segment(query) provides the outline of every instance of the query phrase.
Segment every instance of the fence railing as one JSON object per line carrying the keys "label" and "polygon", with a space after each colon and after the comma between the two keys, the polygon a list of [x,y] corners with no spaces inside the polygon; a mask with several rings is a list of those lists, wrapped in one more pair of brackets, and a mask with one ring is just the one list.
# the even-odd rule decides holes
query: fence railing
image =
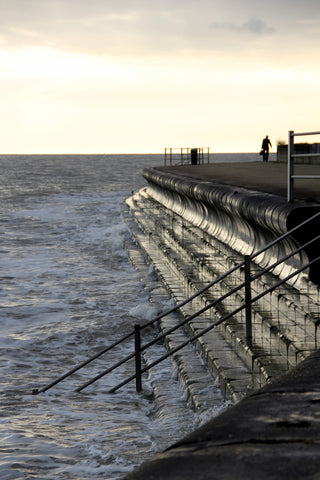
{"label": "fence railing", "polygon": [[187,148],[183,147],[179,148],[173,148],[165,148],[164,157],[164,165],[166,166],[190,164],[199,164],[210,163],[210,156],[209,147]]}
{"label": "fence railing", "polygon": [[294,198],[294,179],[320,179],[320,175],[294,175],[294,158],[305,157],[320,157],[320,153],[302,153],[300,154],[294,153],[294,137],[299,136],[319,135],[320,132],[314,132],[296,133],[293,131],[288,131],[288,158],[287,181],[287,202],[293,202]]}
{"label": "fence railing", "polygon": [[[135,326],[135,329],[119,340],[108,346],[87,360],[76,366],[66,373],[52,382],[40,389],[33,389],[32,394],[38,394],[48,390],[101,356],[130,338],[133,337],[135,346],[134,351],[122,359],[82,385],[76,390],[79,392],[96,381],[122,365],[131,359],[135,358],[136,373],[116,386],[111,389],[110,393],[115,391],[136,378],[136,388],[138,392],[142,389],[141,375],[148,370],[198,338],[202,336],[232,316],[245,309],[246,313],[246,339],[249,347],[252,339],[251,326],[251,306],[256,301],[272,291],[315,263],[320,261],[320,257],[313,258],[312,260],[299,268],[273,286],[253,298],[251,296],[251,283],[255,280],[273,269],[309,246],[316,241],[320,242],[320,235],[316,236],[282,258],[276,261],[271,265],[254,275],[251,275],[250,266],[252,261],[267,250],[285,239],[314,220],[320,220],[320,211],[251,255],[245,257],[245,259],[180,303],[156,317],[142,326]],[[151,364],[144,368],[141,367],[141,352],[163,339],[168,335],[208,310],[214,307],[238,291],[245,287],[245,302],[230,313],[225,316],[179,346]],[[222,281],[228,276],[240,268],[245,268],[245,281],[236,286],[220,297],[186,318],[181,322],[145,345],[141,345],[141,330],[153,325],[167,315],[176,311]]]}

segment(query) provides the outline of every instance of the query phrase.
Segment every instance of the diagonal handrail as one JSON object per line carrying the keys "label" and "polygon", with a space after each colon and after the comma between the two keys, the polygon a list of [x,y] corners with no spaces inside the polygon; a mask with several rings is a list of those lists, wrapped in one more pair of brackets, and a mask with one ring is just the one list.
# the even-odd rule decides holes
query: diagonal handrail
{"label": "diagonal handrail", "polygon": [[[246,308],[246,302],[240,306],[220,319],[204,329],[200,332],[173,349],[169,351],[164,355],[150,364],[145,367],[141,369],[140,374],[144,373],[171,356],[183,348],[187,345],[193,342],[207,333],[222,323]],[[311,266],[315,262],[320,260],[320,255],[297,270],[278,282],[278,283],[270,287],[266,290],[251,299],[251,304],[255,302],[264,296],[270,293],[283,284],[295,276]],[[134,374],[114,387],[110,389],[108,393],[113,393],[122,387],[129,383],[138,376]]]}
{"label": "diagonal handrail", "polygon": [[43,393],[54,386],[73,374],[93,361],[109,351],[115,347],[119,345],[132,336],[134,332],[130,332],[124,337],[115,342],[94,355],[88,359],[77,365],[73,368],[47,385],[40,389],[33,389],[32,393],[34,394]]}
{"label": "diagonal handrail", "polygon": [[[141,352],[160,341],[189,322],[213,307],[222,302],[235,293],[245,287],[245,282],[243,282],[215,300],[206,305],[193,314],[187,317],[182,321],[146,344],[140,347]],[[276,261],[271,265],[251,276],[251,282],[259,278],[291,257],[295,255],[314,242],[320,239],[320,234],[318,236],[310,240],[305,244],[299,247],[295,250],[281,259]],[[85,388],[94,383],[101,378],[116,369],[116,368],[135,356],[135,351],[121,361],[105,370],[100,373],[76,389],[77,392],[81,392]],[[293,272],[292,276],[296,275],[300,272]],[[309,267],[305,266],[301,271]],[[289,276],[288,275],[287,280],[293,277]],[[315,263],[313,261],[309,264]],[[251,304],[254,303],[252,299]]]}
{"label": "diagonal handrail", "polygon": [[[186,299],[171,308],[167,310],[141,326],[141,330],[153,325],[166,316],[177,311],[179,309],[190,302],[234,272],[244,266],[246,262],[242,261],[224,273],[220,275]],[[40,389],[33,389],[32,393],[36,395],[44,392],[56,385],[93,361],[122,343],[134,335],[134,331],[131,332],[81,363],[75,366],[70,370],[64,374]],[[313,215],[271,242],[249,256],[251,261],[252,260],[297,231],[320,216],[320,211]],[[263,270],[261,274],[265,273],[305,248],[308,244],[305,244],[292,253]],[[99,374],[94,381],[97,380],[132,358],[136,354],[132,353],[116,364],[116,366],[108,368],[103,375]],[[243,288],[243,283],[234,290],[231,291],[230,295]],[[80,391],[86,386],[94,382],[91,381],[76,390]],[[149,345],[142,347],[144,349],[160,340],[158,339]],[[312,242],[319,238],[316,237],[309,242]],[[184,323],[191,319],[189,316]],[[215,305],[207,307],[205,311]]]}

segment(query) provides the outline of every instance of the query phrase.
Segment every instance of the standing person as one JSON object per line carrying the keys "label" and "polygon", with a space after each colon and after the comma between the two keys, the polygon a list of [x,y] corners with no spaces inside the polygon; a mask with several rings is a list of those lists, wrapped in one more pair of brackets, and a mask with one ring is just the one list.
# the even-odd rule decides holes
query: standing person
{"label": "standing person", "polygon": [[262,147],[261,147],[263,152],[262,153],[263,157],[263,161],[268,161],[269,153],[269,144],[272,149],[272,145],[270,140],[267,135],[263,140],[262,143]]}

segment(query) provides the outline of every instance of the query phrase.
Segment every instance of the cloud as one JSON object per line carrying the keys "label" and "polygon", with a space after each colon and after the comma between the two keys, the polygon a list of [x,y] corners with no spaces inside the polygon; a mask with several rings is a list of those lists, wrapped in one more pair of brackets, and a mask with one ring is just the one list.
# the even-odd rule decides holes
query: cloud
{"label": "cloud", "polygon": [[[0,49],[20,49],[28,47],[46,47],[56,50],[83,54],[130,57],[163,56],[179,57],[197,55],[221,55],[256,49],[258,42],[252,42],[252,37],[259,41],[259,46],[280,43],[290,44],[296,37],[297,20],[300,21],[299,34],[303,39],[311,37],[309,25],[310,19],[318,19],[319,6],[311,11],[310,5],[315,6],[315,0],[306,0],[303,4],[306,12],[301,13],[301,3],[297,0],[270,0],[267,10],[264,3],[253,0],[197,0],[104,0],[36,0],[0,0]],[[312,45],[317,32],[315,24],[312,40]]]}
{"label": "cloud", "polygon": [[248,31],[255,34],[259,34],[272,33],[276,30],[267,26],[264,21],[256,17],[252,17],[248,22],[244,23],[240,29],[244,31]]}
{"label": "cloud", "polygon": [[[233,15],[230,19],[239,18],[240,4],[235,0],[214,1],[206,0],[160,0],[103,0],[32,0],[0,0],[0,30],[1,34],[0,45],[4,48],[43,47],[94,54],[120,55],[172,53],[186,51],[214,50],[216,43],[208,26],[208,18],[224,19]],[[233,23],[224,26],[232,31],[246,31],[257,34],[266,33],[270,31],[265,23],[256,16],[238,27]],[[251,7],[251,0],[242,0],[241,5],[242,12],[240,19]],[[215,24],[216,28],[221,29],[224,24]]]}
{"label": "cloud", "polygon": [[93,0],[89,2],[82,0],[0,0],[0,30],[1,34],[0,43],[1,48],[49,47],[57,49],[95,54],[103,54],[120,55],[154,50],[159,51],[173,49],[184,41],[190,33],[187,28],[188,23],[192,22],[190,15],[190,1],[183,2],[177,1],[170,4],[169,0],[164,0],[160,2],[152,0],[137,0],[133,2],[129,0]]}
{"label": "cloud", "polygon": [[264,21],[257,17],[252,17],[247,21],[239,25],[227,23],[223,24],[224,23],[213,23],[209,25],[211,29],[223,30],[227,30],[237,32],[247,32],[258,35],[262,35],[271,33],[275,32],[275,29],[267,26],[267,25]]}

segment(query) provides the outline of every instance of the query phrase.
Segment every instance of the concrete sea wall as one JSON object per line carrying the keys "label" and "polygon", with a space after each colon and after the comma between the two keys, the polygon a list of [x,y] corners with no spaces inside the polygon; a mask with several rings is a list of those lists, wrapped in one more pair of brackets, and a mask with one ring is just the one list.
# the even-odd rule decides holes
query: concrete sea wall
{"label": "concrete sea wall", "polygon": [[[271,242],[320,210],[320,205],[304,203],[293,204],[288,203],[284,197],[228,185],[216,184],[212,182],[171,173],[168,169],[158,168],[150,168],[143,171],[144,176],[148,182],[148,194],[168,209],[183,217],[195,225],[243,255],[250,255]],[[257,258],[257,263],[263,267],[267,267],[277,259],[283,257],[295,249],[299,243],[313,237],[319,230],[319,224],[310,224]],[[320,246],[316,244],[310,248],[296,255],[277,268],[274,273],[281,278],[285,277],[304,263],[307,258],[313,259]],[[310,270],[293,279],[295,283],[308,276],[315,283],[320,284],[320,273],[317,263]]]}
{"label": "concrete sea wall", "polygon": [[258,478],[262,480],[289,479],[294,480],[319,478],[320,458],[320,430],[319,419],[320,385],[319,381],[320,367],[320,352],[317,352],[294,370],[262,389],[255,395],[248,397],[173,446],[144,464],[134,472],[126,476],[126,480],[213,480],[254,480]]}
{"label": "concrete sea wall", "polygon": [[[320,269],[316,266],[300,274],[291,285],[284,287],[280,293],[274,292],[260,304],[252,306],[253,340],[250,346],[244,341],[244,317],[235,315],[216,329],[192,344],[202,359],[202,367],[208,369],[205,385],[217,380],[225,397],[233,400],[235,404],[194,432],[125,477],[127,480],[162,479],[233,479],[316,478],[319,470],[320,408],[319,360],[320,326],[319,297]],[[127,200],[130,230],[134,239],[176,302],[181,300],[221,274],[245,255],[252,254],[320,210],[320,205],[303,202],[288,204],[284,197],[174,173],[167,167],[144,169],[143,174],[149,184]],[[270,265],[307,239],[319,234],[319,223],[314,222],[257,258],[258,268]],[[193,366],[191,359],[194,353],[192,348],[183,356],[172,357],[190,391],[189,395],[199,399],[198,389],[204,373]],[[194,334],[243,301],[243,296],[237,294],[232,300],[210,314],[189,321],[183,335]],[[275,278],[284,278],[307,260],[318,256],[319,244],[303,251],[274,271]],[[200,298],[195,308],[201,307],[243,280],[241,271],[230,282]],[[271,281],[269,276],[253,286],[257,293]],[[159,324],[162,331],[172,327],[172,322],[168,320]],[[186,320],[192,313],[192,304],[188,310],[179,309]],[[171,349],[176,343],[173,337],[168,344]]]}

